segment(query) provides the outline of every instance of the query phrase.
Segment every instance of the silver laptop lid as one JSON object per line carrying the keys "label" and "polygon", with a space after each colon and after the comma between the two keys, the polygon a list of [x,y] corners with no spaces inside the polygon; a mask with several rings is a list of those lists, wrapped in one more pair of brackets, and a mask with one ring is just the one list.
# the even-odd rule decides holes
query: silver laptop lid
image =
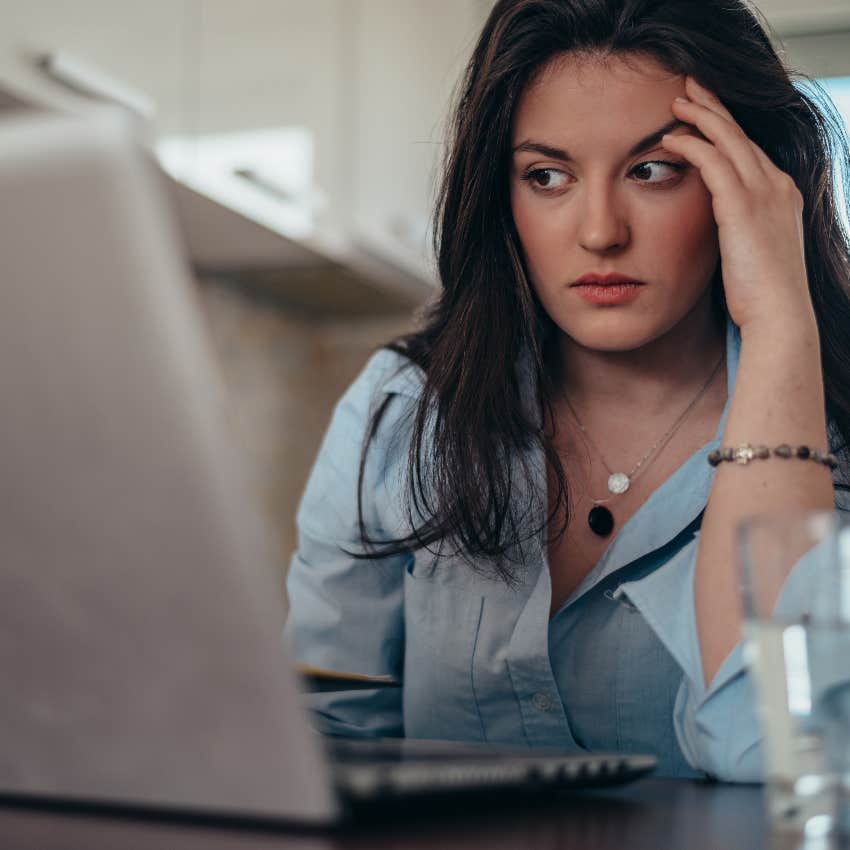
{"label": "silver laptop lid", "polygon": [[88,119],[41,115],[0,122],[0,255],[4,277],[0,291],[0,398],[3,412],[0,451],[2,565],[0,572],[0,791],[317,820],[333,819],[338,809],[315,735],[311,732],[280,639],[283,620],[282,587],[224,420],[223,399],[168,206],[161,195],[156,172],[118,115],[97,114]]}

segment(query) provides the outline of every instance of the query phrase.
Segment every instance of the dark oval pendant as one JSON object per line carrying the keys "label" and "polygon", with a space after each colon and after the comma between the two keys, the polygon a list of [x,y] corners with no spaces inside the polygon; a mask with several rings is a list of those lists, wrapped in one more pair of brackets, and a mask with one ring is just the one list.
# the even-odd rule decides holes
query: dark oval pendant
{"label": "dark oval pendant", "polygon": [[608,536],[611,532],[614,526],[614,519],[610,510],[603,506],[596,506],[589,511],[588,522],[589,526],[594,533],[602,537]]}

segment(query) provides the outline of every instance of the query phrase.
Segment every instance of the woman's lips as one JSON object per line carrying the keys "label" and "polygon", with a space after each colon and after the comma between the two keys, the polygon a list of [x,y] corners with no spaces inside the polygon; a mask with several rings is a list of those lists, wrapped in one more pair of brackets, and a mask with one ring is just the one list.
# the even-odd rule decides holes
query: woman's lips
{"label": "woman's lips", "polygon": [[639,283],[620,283],[604,284],[589,283],[572,286],[582,298],[594,304],[601,305],[609,305],[613,306],[629,302],[638,296],[644,285]]}

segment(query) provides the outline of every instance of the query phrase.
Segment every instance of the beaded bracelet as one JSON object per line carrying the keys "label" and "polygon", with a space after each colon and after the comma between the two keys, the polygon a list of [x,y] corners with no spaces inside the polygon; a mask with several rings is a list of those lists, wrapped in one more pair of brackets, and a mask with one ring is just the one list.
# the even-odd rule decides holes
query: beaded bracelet
{"label": "beaded bracelet", "polygon": [[825,465],[831,469],[836,469],[838,462],[834,454],[802,446],[793,447],[787,444],[782,444],[771,450],[766,446],[762,445],[754,446],[747,443],[736,447],[728,447],[715,450],[708,455],[708,461],[713,467],[724,461],[732,461],[744,466],[755,459],[767,459],[772,455],[777,457],[786,458],[796,457],[804,460],[808,459]]}

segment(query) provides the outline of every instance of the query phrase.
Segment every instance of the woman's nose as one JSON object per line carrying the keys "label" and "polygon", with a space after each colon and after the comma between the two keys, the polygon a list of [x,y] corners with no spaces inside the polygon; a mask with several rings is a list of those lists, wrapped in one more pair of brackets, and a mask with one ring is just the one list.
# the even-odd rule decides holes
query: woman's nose
{"label": "woman's nose", "polygon": [[630,235],[625,213],[618,202],[614,192],[601,186],[586,191],[579,232],[579,243],[585,250],[596,253],[604,252],[623,247],[628,243]]}

